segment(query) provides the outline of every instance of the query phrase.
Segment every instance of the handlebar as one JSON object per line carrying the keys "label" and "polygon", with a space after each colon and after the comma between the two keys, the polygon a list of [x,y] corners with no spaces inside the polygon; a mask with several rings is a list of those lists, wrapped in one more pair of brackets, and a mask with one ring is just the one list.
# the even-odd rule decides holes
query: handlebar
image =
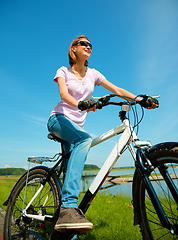
{"label": "handlebar", "polygon": [[[133,119],[136,119],[134,123],[133,129],[139,125],[143,118],[144,114],[143,107],[147,108],[151,107],[153,108],[152,102],[153,103],[157,104],[154,107],[154,108],[159,106],[159,103],[157,99],[158,98],[161,96],[150,97],[152,96],[144,95],[139,95],[134,99],[130,99],[127,97],[122,96],[115,94],[109,94],[104,96],[97,98],[99,97],[92,97],[93,99],[82,101],[79,102],[78,107],[81,111],[86,110],[92,108],[96,106],[97,109],[101,109],[105,106],[110,105],[114,105],[121,106],[123,111],[119,112],[119,116],[122,122],[126,117],[126,112],[130,111],[130,106],[138,104],[142,107],[142,116],[139,121],[137,115],[137,111],[134,111],[132,107],[132,109],[134,113],[135,118]],[[115,102],[109,100],[112,98],[118,96],[126,100],[121,102]],[[142,100],[134,100],[138,97],[142,97]]]}
{"label": "handlebar", "polygon": [[[101,109],[105,106],[110,105],[116,105],[121,106],[126,105],[130,106],[132,105],[139,104],[143,107],[148,108],[152,106],[152,103],[154,103],[158,105],[159,107],[159,103],[156,98],[158,98],[161,96],[150,97],[152,96],[144,95],[139,95],[134,99],[133,99],[115,94],[109,94],[102,97],[96,98],[98,97],[93,97],[93,99],[82,101],[79,102],[78,107],[81,111],[92,108],[93,108],[95,105],[97,109]],[[113,102],[109,100],[112,98],[117,96],[127,100],[123,102]],[[134,100],[138,97],[142,97],[143,99],[139,101],[138,100]],[[93,100],[98,100],[97,102]],[[129,111],[128,109],[127,111]]]}
{"label": "handlebar", "polygon": [[[132,106],[131,105],[139,104],[144,107],[151,107],[151,102],[153,102],[157,104],[159,103],[157,102],[159,101],[155,100],[161,96],[156,96],[152,97],[147,95],[139,95],[136,97],[140,97],[144,98],[140,101],[132,99],[130,100],[132,101],[116,102],[110,101],[110,99],[116,96],[120,97],[125,98],[125,99],[129,97],[120,96],[115,94],[109,94],[99,98],[95,97],[92,98],[94,99],[98,99],[98,100],[95,104],[97,109],[100,109],[105,106],[110,105],[117,105],[119,106],[128,105]],[[151,98],[151,101],[150,100]]]}

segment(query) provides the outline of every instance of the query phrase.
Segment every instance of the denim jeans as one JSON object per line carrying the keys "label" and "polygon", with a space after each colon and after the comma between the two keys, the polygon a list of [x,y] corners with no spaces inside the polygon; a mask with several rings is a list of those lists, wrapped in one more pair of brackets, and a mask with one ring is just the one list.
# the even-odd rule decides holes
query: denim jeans
{"label": "denim jeans", "polygon": [[65,141],[64,146],[66,155],[69,152],[72,146],[72,152],[67,164],[67,170],[65,179],[63,184],[62,191],[62,196],[61,200],[62,204],[61,207],[68,208],[78,208],[78,198],[80,187],[80,182],[82,173],[84,166],[85,161],[92,142],[92,137],[85,131],[75,123],[67,118],[67,117],[61,114],[53,114],[49,119],[47,124],[49,132],[62,139]]}

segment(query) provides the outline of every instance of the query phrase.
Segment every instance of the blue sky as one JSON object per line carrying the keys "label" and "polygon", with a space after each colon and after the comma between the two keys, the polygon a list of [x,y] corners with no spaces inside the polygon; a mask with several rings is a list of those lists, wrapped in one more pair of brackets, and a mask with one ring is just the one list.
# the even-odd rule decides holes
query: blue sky
{"label": "blue sky", "polygon": [[[98,69],[111,82],[136,94],[161,95],[159,110],[146,110],[144,119],[140,126],[139,135],[140,140],[149,140],[154,144],[165,141],[178,141],[178,120],[177,116],[178,102],[178,46],[177,42],[178,36],[178,0],[129,0],[125,1],[117,0],[104,1],[104,0],[91,1],[28,0],[24,1],[16,0],[0,1],[0,117],[0,168],[7,167],[26,167],[28,156],[51,156],[60,150],[58,144],[47,139],[47,132],[46,124],[50,113],[60,99],[57,84],[52,81],[58,67],[68,66],[68,58],[67,54],[70,43],[73,39],[82,34],[87,35],[93,46],[93,51],[89,63],[89,67]],[[88,113],[85,129],[93,136],[97,136],[121,123],[118,117],[119,110],[114,107],[107,107],[94,113]],[[100,167],[118,139],[114,138],[90,150],[87,163],[96,164]],[[131,166],[133,162],[127,150],[115,166]],[[101,87],[96,87],[93,96],[99,96],[109,93]]]}

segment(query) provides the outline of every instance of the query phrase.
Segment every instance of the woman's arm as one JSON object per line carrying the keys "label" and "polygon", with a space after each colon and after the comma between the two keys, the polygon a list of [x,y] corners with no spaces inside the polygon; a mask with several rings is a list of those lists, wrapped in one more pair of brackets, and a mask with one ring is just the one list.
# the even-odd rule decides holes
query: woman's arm
{"label": "woman's arm", "polygon": [[[113,84],[106,79],[104,79],[101,83],[102,86],[108,90],[114,93],[115,94],[126,97],[123,99],[126,99],[130,101],[133,99],[139,101],[143,100],[142,99],[142,98],[137,97],[133,94],[124,89],[118,87]],[[152,102],[151,101],[151,106],[149,107],[145,107],[148,109],[154,109],[158,107],[159,105],[159,104]]]}
{"label": "woman's arm", "polygon": [[[61,99],[67,103],[68,104],[74,107],[78,108],[78,106],[79,102],[68,93],[68,91],[65,80],[64,78],[58,77],[57,79],[59,90],[60,95]],[[95,112],[96,110],[96,106],[92,108],[85,110],[88,112],[93,111]]]}
{"label": "woman's arm", "polygon": [[[141,100],[142,99],[135,96],[135,95],[131,93],[124,89],[120,88],[116,86],[110,82],[105,78],[101,83],[101,87],[102,86],[106,89],[114,93],[115,94],[126,97],[127,101],[128,100],[130,100],[129,101],[133,99],[137,100]],[[127,99],[127,96],[129,98]]]}
{"label": "woman's arm", "polygon": [[59,90],[60,95],[61,99],[67,103],[68,104],[74,107],[78,108],[78,101],[69,94],[68,91],[66,84],[65,79],[61,77],[58,77],[57,79]]}

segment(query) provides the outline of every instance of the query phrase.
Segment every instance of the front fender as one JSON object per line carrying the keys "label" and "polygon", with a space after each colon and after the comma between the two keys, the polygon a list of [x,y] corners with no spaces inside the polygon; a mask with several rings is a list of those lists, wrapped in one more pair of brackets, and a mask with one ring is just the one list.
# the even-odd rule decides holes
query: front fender
{"label": "front fender", "polygon": [[162,142],[164,143],[160,143],[153,146],[152,147],[147,149],[145,153],[147,154],[145,155],[147,155],[157,150],[158,149],[166,149],[164,148],[170,149],[176,147],[178,147],[178,142]]}

